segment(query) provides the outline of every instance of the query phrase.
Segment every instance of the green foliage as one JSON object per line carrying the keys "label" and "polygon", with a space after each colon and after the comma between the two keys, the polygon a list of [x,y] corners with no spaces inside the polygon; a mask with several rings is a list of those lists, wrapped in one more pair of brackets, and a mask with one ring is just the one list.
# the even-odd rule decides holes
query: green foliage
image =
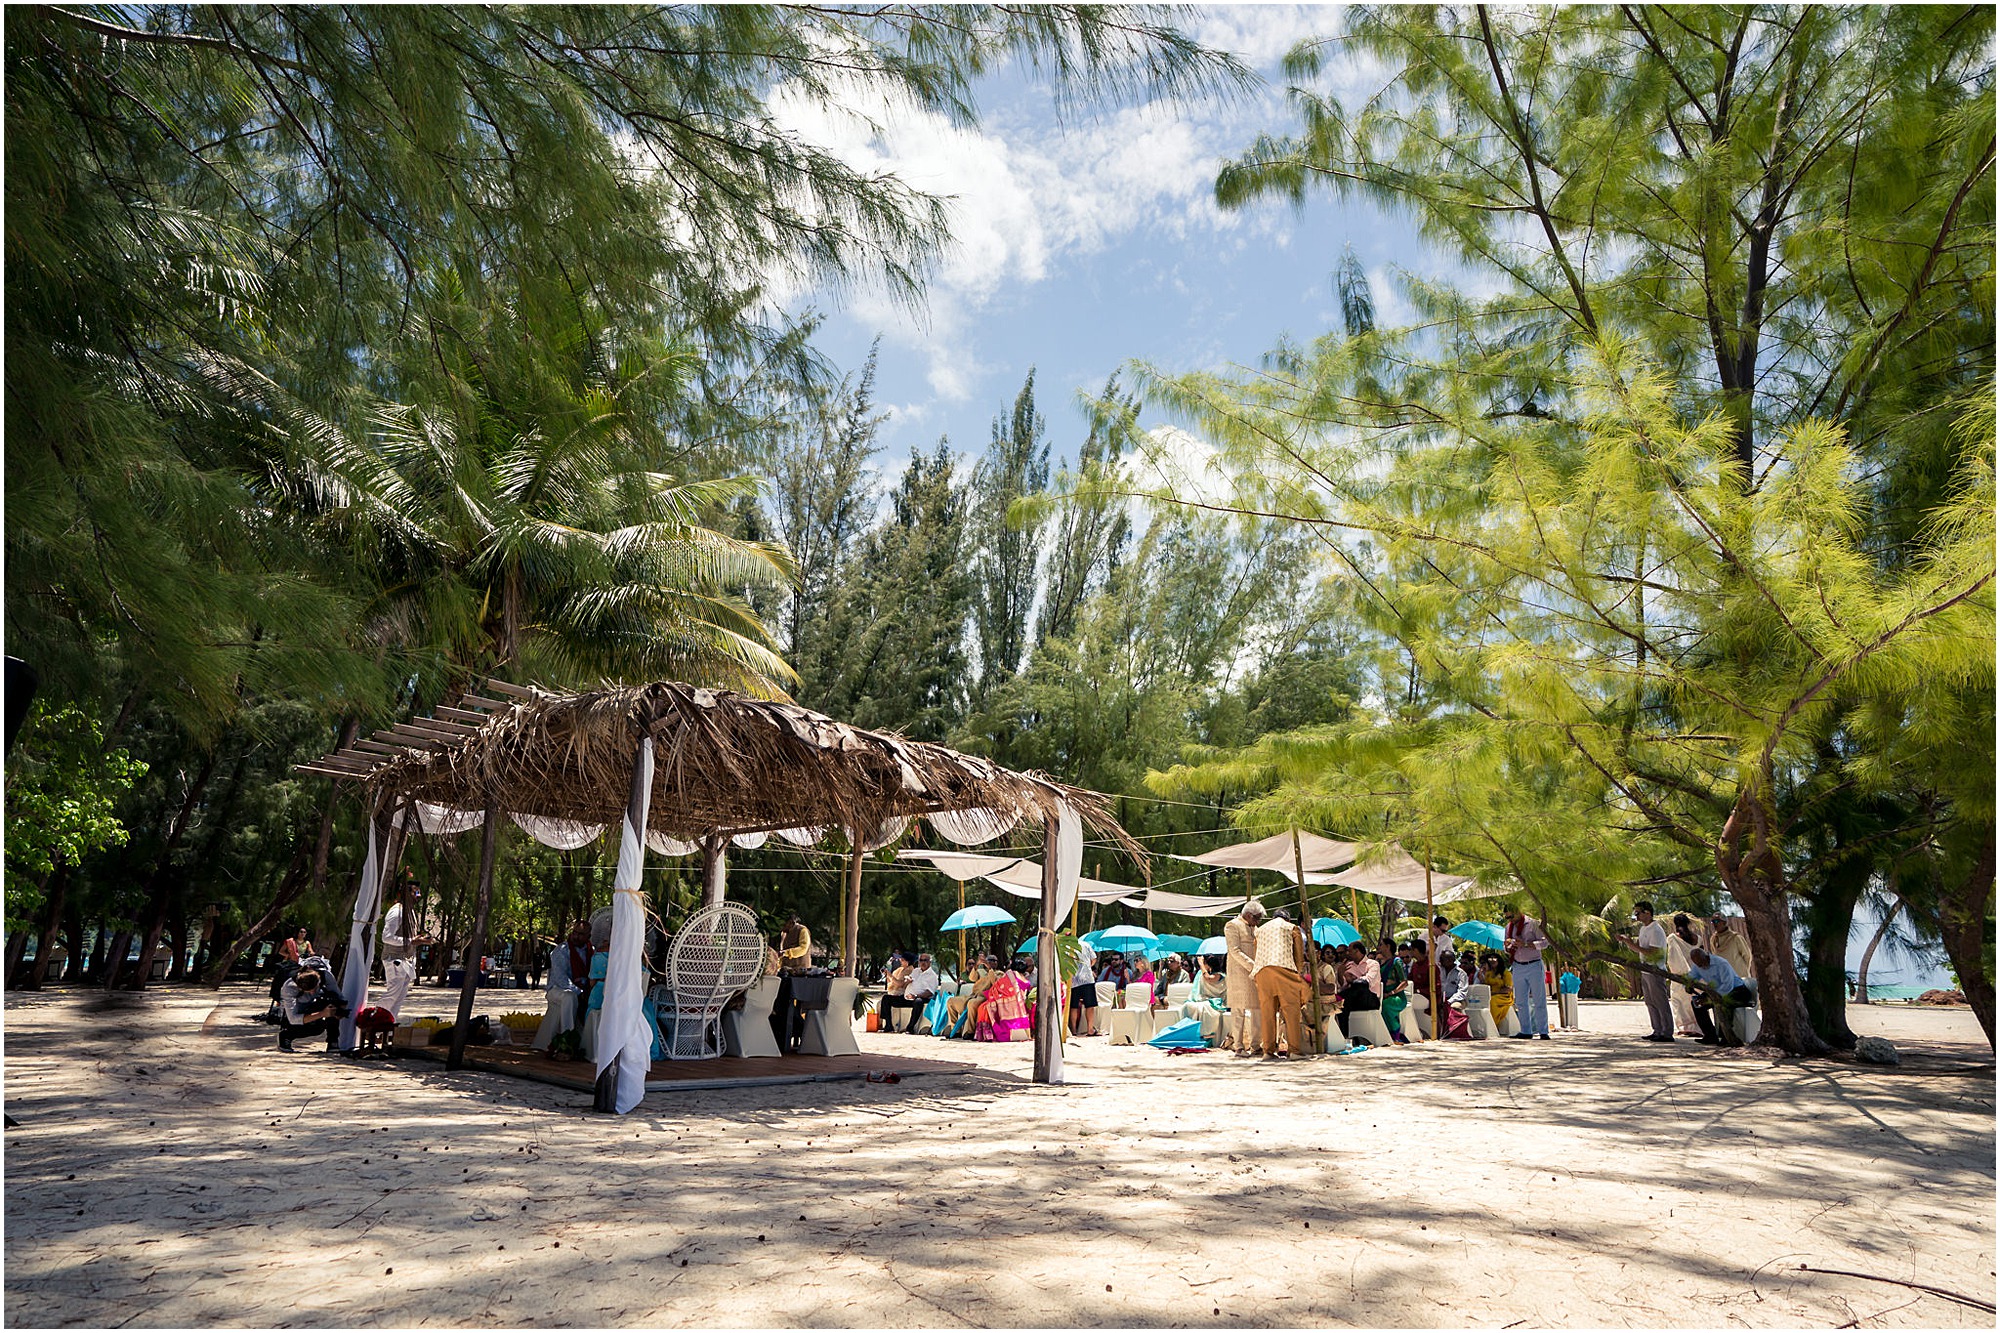
{"label": "green foliage", "polygon": [[30,711],[9,761],[6,784],[6,833],[7,923],[10,931],[24,929],[41,904],[41,885],[60,863],[75,867],[94,852],[123,845],[130,834],[115,812],[120,796],[147,772],[147,764],[133,760],[123,748],[106,749],[102,728],[81,710],[66,706],[52,709],[38,700]]}

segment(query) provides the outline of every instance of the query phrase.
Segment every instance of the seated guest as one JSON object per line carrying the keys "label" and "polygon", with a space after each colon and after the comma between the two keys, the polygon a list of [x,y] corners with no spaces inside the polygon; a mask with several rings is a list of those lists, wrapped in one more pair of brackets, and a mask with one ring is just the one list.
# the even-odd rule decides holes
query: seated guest
{"label": "seated guest", "polygon": [[1319,946],[1315,971],[1315,984],[1323,1008],[1330,1008],[1336,1005],[1344,984],[1341,975],[1344,958],[1340,949],[1332,944]]}
{"label": "seated guest", "polygon": [[1218,1014],[1226,1008],[1226,980],[1220,956],[1208,955],[1199,959],[1199,967],[1194,979],[1191,997],[1183,1007],[1184,1016],[1195,1016],[1195,1006],[1205,1006]]}
{"label": "seated guest", "polygon": [[970,975],[967,979],[971,986],[970,992],[954,996],[947,1002],[945,1031],[969,1039],[974,1035],[973,1008],[993,983],[994,975],[983,957],[973,959]]}
{"label": "seated guest", "polygon": [[1496,1030],[1512,1010],[1514,993],[1513,988],[1512,969],[1507,967],[1502,956],[1496,953],[1488,953],[1482,964],[1482,981],[1489,986],[1491,992],[1490,1007]]}
{"label": "seated guest", "polygon": [[1159,998],[1163,1000],[1167,987],[1180,983],[1187,979],[1181,958],[1176,954],[1169,954],[1161,959],[1155,974],[1155,986],[1159,994]]}
{"label": "seated guest", "polygon": [[[1137,986],[1145,986],[1150,994],[1155,990],[1156,977],[1150,960],[1142,956],[1134,961],[1129,967],[1125,985],[1128,989]],[[1149,1008],[1157,1001],[1155,996],[1148,1001]]]}
{"label": "seated guest", "polygon": [[294,1037],[324,1034],[328,1052],[338,1050],[340,1020],[346,1005],[323,984],[321,974],[315,969],[303,967],[282,985],[280,996],[278,1050],[292,1053]]}
{"label": "seated guest", "polygon": [[1469,1021],[1465,1013],[1466,993],[1469,983],[1465,972],[1460,969],[1457,956],[1448,950],[1439,955],[1438,992],[1441,1007],[1439,1029],[1442,1036],[1448,1039],[1472,1040]]}
{"label": "seated guest", "polygon": [[1122,953],[1115,951],[1108,951],[1103,956],[1104,960],[1097,977],[1098,981],[1112,984],[1122,989],[1126,984],[1128,976],[1128,966]]}
{"label": "seated guest", "polygon": [[1408,1007],[1410,983],[1406,961],[1408,945],[1399,952],[1386,937],[1378,946],[1376,953],[1378,970],[1383,987],[1382,1004],[1383,1020],[1396,1044],[1408,1044],[1400,1028],[1400,1015]]}
{"label": "seated guest", "polygon": [[[1691,953],[1690,979],[1702,985],[1691,987],[1694,1011],[1702,1033],[1700,1041],[1707,1044],[1722,1044],[1722,1038],[1713,1015],[1717,994],[1737,1005],[1747,1005],[1754,1002],[1756,992],[1735,971],[1726,959],[1697,947]],[[1732,1031],[1728,1044],[1737,1044]]]}
{"label": "seated guest", "polygon": [[911,1014],[903,1031],[912,1031],[917,1020],[924,1012],[941,987],[942,981],[933,964],[932,955],[919,952],[916,963],[905,983],[904,996],[909,1003]]}
{"label": "seated guest", "polygon": [[1380,1010],[1382,1002],[1380,970],[1363,945],[1358,942],[1347,947],[1347,960],[1340,970],[1342,985],[1340,993],[1341,1011],[1337,1017],[1342,1035],[1351,1037],[1348,1024],[1349,1013]]}
{"label": "seated guest", "polygon": [[1001,966],[997,958],[990,956],[986,961],[992,979],[974,1007],[972,1035],[976,1041],[1011,1042],[1016,1032],[1026,1031],[1032,1024],[1025,1000],[1025,985],[1016,973]]}
{"label": "seated guest", "polygon": [[1411,942],[1400,947],[1399,954],[1409,975],[1411,1007],[1430,1031],[1432,1038],[1436,1036],[1435,1026],[1429,1023],[1432,1000],[1431,986],[1433,974],[1432,960],[1427,946],[1420,942]]}
{"label": "seated guest", "polygon": [[907,996],[908,983],[916,970],[914,964],[900,950],[892,951],[884,978],[885,993],[880,1006],[881,1026],[886,1031],[897,1032],[895,1020],[898,1013],[912,1010],[912,1016],[905,1020],[905,1030],[914,1024],[914,1012],[922,1007]]}

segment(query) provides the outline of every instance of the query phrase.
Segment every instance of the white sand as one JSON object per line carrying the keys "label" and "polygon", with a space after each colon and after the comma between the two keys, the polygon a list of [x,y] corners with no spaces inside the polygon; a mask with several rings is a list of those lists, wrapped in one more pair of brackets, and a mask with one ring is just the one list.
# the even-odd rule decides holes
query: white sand
{"label": "white sand", "polygon": [[[257,989],[221,993],[10,997],[7,1007],[5,1177],[5,1318],[8,1326],[367,1325],[1003,1325],[1724,1326],[1993,1326],[1985,1313],[1895,1285],[1798,1271],[1801,1264],[1917,1281],[1994,1300],[1994,1083],[1990,1053],[1965,1011],[1854,1010],[1854,1025],[1931,1051],[1928,1073],[1641,1044],[1638,1005],[1585,1004],[1585,1034],[1327,1058],[1281,1066],[1072,1042],[1067,1087],[1029,1084],[1029,1049],[864,1036],[864,1050],[979,1060],[980,1075],[653,1095],[632,1117],[595,1116],[580,1093],[438,1066],[278,1055]],[[419,1011],[443,1012],[449,997],[422,991]]]}

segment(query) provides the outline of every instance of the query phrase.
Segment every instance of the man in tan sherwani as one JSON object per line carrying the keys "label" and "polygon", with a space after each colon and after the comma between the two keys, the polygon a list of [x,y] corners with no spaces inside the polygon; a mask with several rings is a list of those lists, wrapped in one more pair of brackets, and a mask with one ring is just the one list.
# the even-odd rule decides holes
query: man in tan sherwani
{"label": "man in tan sherwani", "polygon": [[1255,932],[1265,916],[1261,903],[1252,898],[1247,900],[1240,913],[1226,923],[1223,933],[1227,951],[1226,994],[1228,1021],[1225,1027],[1225,1045],[1243,1054],[1259,1051],[1259,1031],[1256,1012],[1257,996],[1254,978],[1255,962]]}

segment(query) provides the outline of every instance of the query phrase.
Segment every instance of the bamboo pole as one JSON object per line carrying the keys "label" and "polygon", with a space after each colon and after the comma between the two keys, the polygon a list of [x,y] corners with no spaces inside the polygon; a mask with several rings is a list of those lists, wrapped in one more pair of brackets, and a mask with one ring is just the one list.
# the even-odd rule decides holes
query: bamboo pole
{"label": "bamboo pole", "polygon": [[483,823],[476,907],[469,952],[465,963],[456,1020],[449,1049],[447,1068],[455,1071],[464,1067],[464,1058],[478,982],[488,920],[500,814],[497,794],[489,792]]}
{"label": "bamboo pole", "polygon": [[843,958],[840,976],[858,977],[858,919],[863,861],[862,838],[857,831],[853,836],[842,915],[843,930],[842,935]]}
{"label": "bamboo pole", "polygon": [[[965,979],[967,971],[966,931],[962,929],[958,932],[959,942],[958,950],[959,960],[958,981],[962,983]],[[958,880],[958,904],[960,914],[965,910],[965,881]]]}
{"label": "bamboo pole", "polygon": [[1439,1010],[1439,990],[1438,963],[1435,951],[1431,949],[1431,939],[1430,928],[1435,916],[1432,882],[1432,873],[1426,852],[1425,861],[1426,899],[1426,912],[1422,944],[1429,954],[1427,973],[1429,981],[1430,998],[1431,1039],[1441,1039],[1444,1031],[1443,1020]]}
{"label": "bamboo pole", "polygon": [[[1360,915],[1358,901],[1358,892],[1350,884],[1350,892],[1352,923],[1358,935],[1363,934],[1360,925]],[[1365,943],[1365,934],[1363,938]]]}
{"label": "bamboo pole", "polygon": [[1302,853],[1297,827],[1291,829],[1301,917],[1300,928],[1306,940],[1306,965],[1309,999],[1310,1031],[1307,1038],[1307,1046],[1316,1052],[1322,1045],[1320,1029],[1323,1015],[1318,990],[1307,890],[1302,861]]}

